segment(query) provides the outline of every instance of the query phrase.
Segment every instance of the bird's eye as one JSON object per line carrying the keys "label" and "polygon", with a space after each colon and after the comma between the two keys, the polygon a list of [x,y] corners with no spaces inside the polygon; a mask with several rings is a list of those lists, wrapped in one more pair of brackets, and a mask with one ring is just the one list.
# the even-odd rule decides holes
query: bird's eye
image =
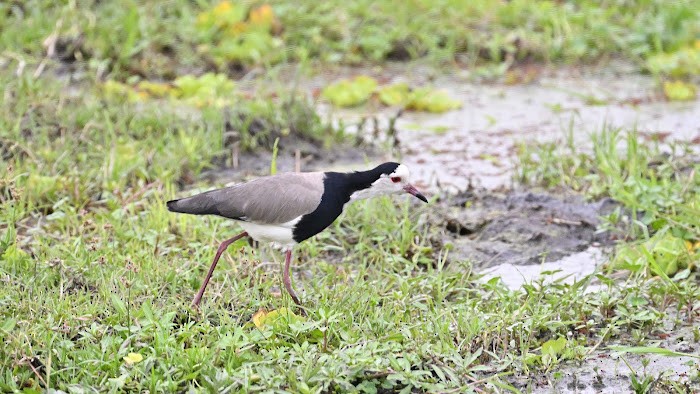
{"label": "bird's eye", "polygon": [[401,178],[399,177],[391,177],[392,182],[397,183],[401,181]]}

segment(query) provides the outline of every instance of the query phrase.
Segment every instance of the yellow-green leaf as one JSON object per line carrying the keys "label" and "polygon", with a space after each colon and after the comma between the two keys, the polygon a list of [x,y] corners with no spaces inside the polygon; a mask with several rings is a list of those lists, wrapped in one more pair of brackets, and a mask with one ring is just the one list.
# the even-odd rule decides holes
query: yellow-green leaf
{"label": "yellow-green leaf", "polygon": [[555,340],[549,340],[542,344],[542,353],[543,355],[547,354],[553,357],[560,355],[563,351],[566,345],[567,341],[565,337],[561,337]]}
{"label": "yellow-green leaf", "polygon": [[26,184],[27,189],[31,191],[34,195],[44,195],[55,192],[61,188],[61,178],[54,176],[49,176],[39,175],[35,173],[31,173],[27,179]]}
{"label": "yellow-green leaf", "polygon": [[132,353],[134,352],[130,353],[122,359],[128,364],[131,365],[141,362],[143,360],[143,356],[138,353]]}
{"label": "yellow-green leaf", "polygon": [[406,108],[412,110],[439,113],[450,111],[461,107],[461,102],[458,100],[451,97],[446,91],[436,90],[429,88],[422,88],[416,90],[412,93]]}
{"label": "yellow-green leaf", "polygon": [[672,77],[684,77],[700,75],[700,49],[697,44],[693,47],[686,47],[674,52],[668,53],[661,53],[650,56],[646,61],[646,68],[651,72],[655,74],[659,74]]}
{"label": "yellow-green leaf", "polygon": [[609,267],[616,270],[622,270],[639,271],[644,265],[643,254],[635,246],[627,245],[623,245],[618,248],[613,259],[610,261]]}
{"label": "yellow-green leaf", "polygon": [[168,96],[168,95],[172,89],[170,85],[163,83],[154,82],[148,81],[141,81],[137,86],[140,91],[148,93],[150,96],[159,98]]}
{"label": "yellow-green leaf", "polygon": [[371,97],[377,86],[377,82],[373,78],[366,76],[359,76],[351,80],[342,80],[332,84],[323,89],[322,96],[329,101],[335,106],[342,107],[350,107],[359,105],[365,102]]}
{"label": "yellow-green leaf", "polygon": [[[616,269],[625,269],[633,271],[638,271],[648,267],[650,272],[655,275],[660,275],[662,271],[667,276],[673,275],[681,269],[688,267],[691,258],[691,254],[685,241],[668,233],[658,233],[645,242],[635,245],[625,245],[619,248],[611,262],[611,268]],[[650,263],[653,258],[654,264]]]}
{"label": "yellow-green leaf", "polygon": [[267,313],[264,309],[260,309],[252,316],[252,320],[256,327],[260,328],[263,326],[265,317]]}
{"label": "yellow-green leaf", "polygon": [[[673,236],[669,234],[658,234],[647,241],[643,245],[652,255],[660,270],[669,276],[674,274],[681,268],[686,268],[689,256],[685,243],[682,239]],[[657,275],[660,273],[652,266],[652,272]]]}
{"label": "yellow-green leaf", "polygon": [[130,86],[116,81],[108,80],[101,85],[101,92],[105,98],[114,100],[121,99],[119,100],[140,101],[148,98],[148,94],[144,92],[137,92]]}
{"label": "yellow-green leaf", "polygon": [[257,328],[261,328],[272,325],[273,326],[279,322],[286,321],[290,323],[304,321],[303,317],[297,315],[292,311],[284,307],[279,309],[270,311],[268,312],[263,309],[258,310],[252,317],[253,322]]}
{"label": "yellow-green leaf", "polygon": [[669,100],[676,101],[685,101],[694,100],[696,96],[697,92],[696,85],[678,80],[676,81],[666,81],[663,86],[664,92],[666,96]]}
{"label": "yellow-green leaf", "polygon": [[12,263],[23,261],[29,258],[29,254],[22,250],[15,244],[11,244],[4,252],[2,255],[2,260]]}
{"label": "yellow-green leaf", "polygon": [[189,75],[185,75],[177,78],[173,83],[176,87],[170,92],[173,97],[198,107],[209,106],[220,106],[230,104],[234,99],[234,95],[235,83],[223,74],[207,73],[199,77]]}
{"label": "yellow-green leaf", "polygon": [[382,103],[389,106],[404,105],[408,101],[410,94],[410,89],[408,85],[404,83],[399,83],[391,85],[382,87],[378,93],[379,98]]}

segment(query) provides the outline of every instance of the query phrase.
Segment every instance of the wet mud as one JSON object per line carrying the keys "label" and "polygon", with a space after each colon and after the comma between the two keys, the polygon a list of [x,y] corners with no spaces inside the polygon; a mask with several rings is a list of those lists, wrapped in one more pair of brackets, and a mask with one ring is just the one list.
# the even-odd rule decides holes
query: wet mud
{"label": "wet mud", "polygon": [[471,261],[478,271],[503,264],[526,265],[554,262],[573,254],[586,251],[592,246],[606,246],[615,241],[608,232],[598,232],[599,217],[612,211],[618,205],[609,199],[587,202],[579,196],[562,197],[536,191],[515,191],[499,193],[485,191],[460,193],[447,199],[444,209],[436,211],[431,222],[442,224],[446,231],[443,243],[451,243],[453,258]]}
{"label": "wet mud", "polygon": [[700,353],[700,349],[694,338],[692,325],[686,325],[678,328],[669,323],[665,330],[669,334],[661,333],[657,339],[659,347],[678,352],[687,353],[696,357],[678,356],[669,357],[651,354],[635,354],[618,352],[611,349],[601,348],[594,351],[583,360],[566,362],[557,369],[556,373],[542,374],[534,378],[528,377],[515,378],[510,382],[523,392],[542,394],[551,393],[577,393],[581,394],[596,393],[636,393],[632,383],[632,375],[640,382],[649,378],[648,393],[666,393],[679,392],[696,393],[700,388],[697,381],[692,378],[697,372],[700,362],[697,358]]}

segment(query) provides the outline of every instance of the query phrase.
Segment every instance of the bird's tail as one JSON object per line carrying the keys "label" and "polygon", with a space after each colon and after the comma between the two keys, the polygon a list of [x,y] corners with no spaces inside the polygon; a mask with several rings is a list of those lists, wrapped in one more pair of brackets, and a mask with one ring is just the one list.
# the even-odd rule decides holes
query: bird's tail
{"label": "bird's tail", "polygon": [[200,215],[215,215],[220,214],[215,202],[207,193],[204,193],[193,196],[169,201],[166,203],[169,211],[173,212]]}

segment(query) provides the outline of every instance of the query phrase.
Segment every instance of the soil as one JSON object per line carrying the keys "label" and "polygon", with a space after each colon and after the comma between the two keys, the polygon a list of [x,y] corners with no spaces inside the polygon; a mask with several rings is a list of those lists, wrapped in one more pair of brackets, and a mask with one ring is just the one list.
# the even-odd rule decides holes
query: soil
{"label": "soil", "polygon": [[610,212],[618,205],[610,199],[586,203],[580,196],[564,197],[524,190],[501,193],[485,191],[477,192],[472,191],[464,192],[452,197],[446,202],[443,210],[436,211],[433,223],[442,223],[447,231],[443,243],[451,243],[455,246],[452,252],[453,258],[472,261],[476,269],[481,270],[502,264],[525,265],[556,261],[573,254],[586,251],[589,247],[610,245],[614,240],[608,232],[597,232],[600,216]]}

